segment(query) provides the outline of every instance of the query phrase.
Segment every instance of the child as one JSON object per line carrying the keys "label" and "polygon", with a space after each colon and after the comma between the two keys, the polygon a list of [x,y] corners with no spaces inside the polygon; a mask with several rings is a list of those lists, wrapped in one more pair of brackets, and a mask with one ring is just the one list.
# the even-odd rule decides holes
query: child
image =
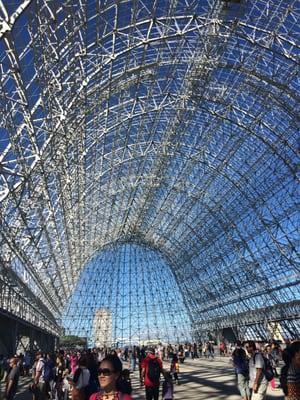
{"label": "child", "polygon": [[179,367],[178,358],[176,354],[174,354],[171,362],[170,371],[173,376],[173,378],[178,385],[179,383],[178,375],[179,371]]}
{"label": "child", "polygon": [[165,400],[173,400],[174,398],[174,389],[173,385],[172,378],[171,374],[169,372],[165,372],[164,375],[165,381],[164,379],[162,390],[162,399]]}

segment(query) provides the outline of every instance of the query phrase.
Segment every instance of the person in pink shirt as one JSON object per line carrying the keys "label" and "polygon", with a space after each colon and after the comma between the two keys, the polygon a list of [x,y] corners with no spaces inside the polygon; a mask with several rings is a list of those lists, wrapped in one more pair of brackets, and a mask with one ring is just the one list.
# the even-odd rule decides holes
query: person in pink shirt
{"label": "person in pink shirt", "polygon": [[126,393],[124,388],[122,384],[122,379],[121,375],[122,371],[122,363],[118,357],[109,353],[102,361],[99,368],[98,373],[98,377],[101,389],[100,388],[100,392],[94,393],[90,396],[89,400],[133,400],[130,394]]}
{"label": "person in pink shirt", "polygon": [[74,375],[78,365],[78,359],[76,354],[72,353],[70,357],[70,362],[71,372],[74,377]]}

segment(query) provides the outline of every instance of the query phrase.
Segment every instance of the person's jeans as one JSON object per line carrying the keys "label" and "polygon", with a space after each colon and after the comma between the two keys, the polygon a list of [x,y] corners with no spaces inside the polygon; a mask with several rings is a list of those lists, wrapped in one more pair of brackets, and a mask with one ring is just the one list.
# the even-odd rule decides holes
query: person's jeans
{"label": "person's jeans", "polygon": [[268,385],[268,382],[262,382],[259,386],[258,390],[255,394],[252,390],[251,399],[252,400],[264,400],[266,398],[266,394]]}
{"label": "person's jeans", "polygon": [[249,382],[249,378],[244,376],[243,374],[237,374],[238,388],[243,399],[250,399],[250,393]]}
{"label": "person's jeans", "polygon": [[146,386],[146,400],[158,400],[159,398],[159,386],[152,387]]}
{"label": "person's jeans", "polygon": [[136,359],[132,358],[131,361],[131,368],[134,372],[136,368]]}

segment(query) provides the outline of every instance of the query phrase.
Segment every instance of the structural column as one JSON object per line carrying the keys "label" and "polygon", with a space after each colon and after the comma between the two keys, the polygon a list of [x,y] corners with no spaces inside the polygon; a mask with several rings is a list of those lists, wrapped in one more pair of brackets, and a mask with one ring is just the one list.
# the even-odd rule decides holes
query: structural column
{"label": "structural column", "polygon": [[4,349],[0,350],[7,355],[14,355],[16,351],[17,338],[18,334],[18,322],[15,320],[2,315],[0,315],[0,327],[1,325],[0,334],[0,341],[1,347]]}

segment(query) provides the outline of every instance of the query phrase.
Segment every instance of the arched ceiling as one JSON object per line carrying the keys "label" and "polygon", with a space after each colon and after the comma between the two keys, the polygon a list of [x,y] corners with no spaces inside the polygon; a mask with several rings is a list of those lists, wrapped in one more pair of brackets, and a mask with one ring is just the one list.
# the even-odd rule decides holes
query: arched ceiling
{"label": "arched ceiling", "polygon": [[16,272],[55,316],[59,316],[67,298],[71,295],[82,270],[97,251],[114,242],[140,242],[157,249],[169,260],[176,278],[181,284],[187,306],[192,314],[208,320],[299,299],[299,259],[297,244],[299,217],[297,213],[297,141],[299,137],[299,25],[300,3],[296,0],[205,0],[59,1],[29,0],[4,2],[0,1],[1,113],[0,142],[1,266]]}
{"label": "arched ceiling", "polygon": [[[87,338],[92,348],[98,341],[98,347],[105,345],[109,346],[119,344],[119,346],[141,344],[153,340],[165,343],[190,341],[193,336],[191,322],[179,287],[167,261],[157,249],[152,249],[138,241],[138,243],[132,241],[128,243],[117,242],[107,246],[95,255],[87,265],[81,275],[77,285],[62,315],[62,322],[66,335],[74,335]],[[101,315],[103,310],[105,318],[98,319],[97,315]]]}

